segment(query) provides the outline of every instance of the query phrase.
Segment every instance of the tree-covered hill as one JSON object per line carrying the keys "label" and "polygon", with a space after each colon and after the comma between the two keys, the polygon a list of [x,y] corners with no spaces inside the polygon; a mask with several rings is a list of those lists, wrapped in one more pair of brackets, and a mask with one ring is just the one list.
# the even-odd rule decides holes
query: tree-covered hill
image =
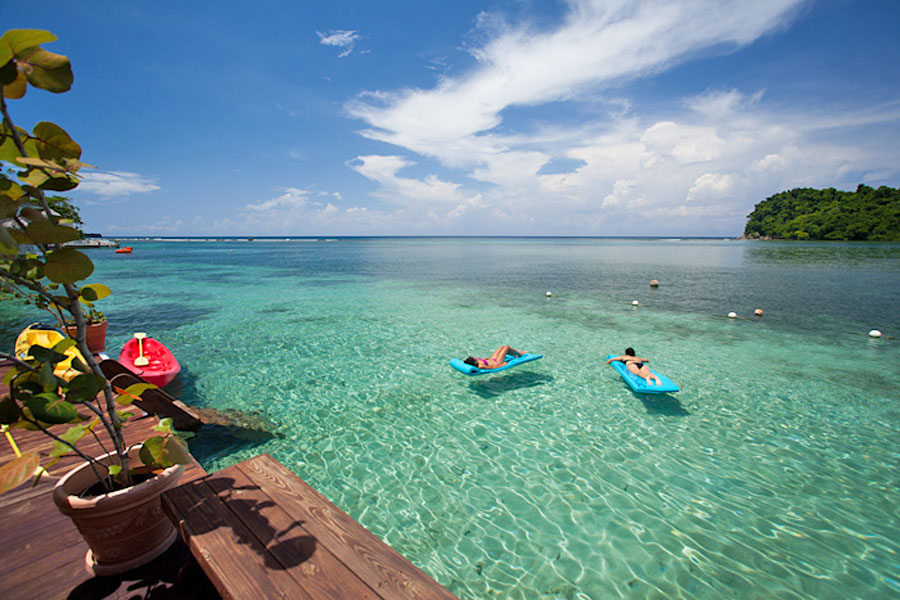
{"label": "tree-covered hill", "polygon": [[776,194],[757,204],[748,218],[744,233],[744,237],[753,238],[765,237],[779,239],[900,241],[900,190],[884,186],[876,189],[860,184],[854,193],[830,188],[822,190],[810,188],[797,188]]}

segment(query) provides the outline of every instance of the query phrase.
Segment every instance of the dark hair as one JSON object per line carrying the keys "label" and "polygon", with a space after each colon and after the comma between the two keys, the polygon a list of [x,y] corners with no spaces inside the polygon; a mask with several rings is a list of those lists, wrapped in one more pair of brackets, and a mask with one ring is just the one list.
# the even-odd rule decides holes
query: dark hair
{"label": "dark hair", "polygon": [[477,367],[478,365],[478,360],[475,358],[470,356],[466,358],[463,362],[466,364]]}
{"label": "dark hair", "polygon": [[633,348],[629,347],[625,349],[625,355],[631,356],[635,356],[635,352]]}

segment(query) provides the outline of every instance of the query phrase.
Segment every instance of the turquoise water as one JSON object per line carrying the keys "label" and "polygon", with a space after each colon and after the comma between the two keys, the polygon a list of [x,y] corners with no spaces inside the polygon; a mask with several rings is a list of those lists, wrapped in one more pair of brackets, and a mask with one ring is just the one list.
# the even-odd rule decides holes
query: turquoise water
{"label": "turquoise water", "polygon": [[[109,345],[113,357],[132,331],[145,331],[172,347],[185,369],[170,389],[188,403],[242,415],[272,433],[262,437],[234,427],[208,426],[190,441],[192,453],[211,471],[267,451],[460,598],[900,598],[900,395],[897,384],[900,346],[900,245],[673,240],[563,239],[341,239],[333,241],[134,242],[131,257],[93,250],[99,280],[115,291],[102,305],[110,320]],[[630,345],[681,386],[679,394],[654,398],[632,394],[603,358]],[[468,378],[447,367],[449,357],[487,354],[504,342],[546,358],[494,376]],[[0,342],[10,347],[16,331],[33,318],[5,304]],[[875,327],[887,336],[876,340],[865,334]],[[762,320],[751,317],[757,306],[766,310]]]}

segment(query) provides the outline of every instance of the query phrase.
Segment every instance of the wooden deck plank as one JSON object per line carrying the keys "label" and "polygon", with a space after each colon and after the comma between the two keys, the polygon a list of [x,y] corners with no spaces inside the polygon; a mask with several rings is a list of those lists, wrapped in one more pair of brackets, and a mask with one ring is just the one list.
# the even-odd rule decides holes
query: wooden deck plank
{"label": "wooden deck plank", "polygon": [[207,480],[208,485],[217,492],[222,501],[244,522],[275,560],[314,598],[358,600],[376,599],[380,597],[306,530],[303,524],[292,517],[235,465],[216,473]]}
{"label": "wooden deck plank", "polygon": [[[265,549],[253,534],[222,502],[213,490],[209,489],[203,478],[166,492],[163,497],[163,508],[176,524],[183,539],[187,542],[195,556],[199,555],[203,559],[198,561],[209,579],[226,599],[274,598],[299,598],[303,600],[313,600],[300,594],[292,577],[282,570],[271,571],[259,562],[251,560],[242,560],[243,555],[253,553],[260,556],[265,554]],[[240,547],[234,548],[235,538]],[[186,518],[180,518],[176,516],[185,514]]]}
{"label": "wooden deck plank", "polygon": [[455,596],[362,526],[267,454],[262,454],[237,465],[250,479],[266,489],[271,498],[297,519],[303,522],[304,528],[363,580],[371,588],[385,598],[419,600],[457,600]]}
{"label": "wooden deck plank", "polygon": [[[14,600],[66,598],[100,578],[92,578],[85,569],[83,560],[88,547],[70,520],[58,512],[50,496],[58,477],[82,462],[76,457],[67,457],[57,463],[35,488],[27,483],[0,496],[0,598]],[[123,579],[121,583],[105,578],[102,584],[90,587],[87,598],[134,598],[136,589],[147,587],[170,589],[171,585],[135,577],[131,580]],[[52,446],[52,439],[40,432],[16,429],[12,432],[17,445],[23,451],[38,451],[44,464]],[[149,436],[158,421],[154,418],[130,419],[124,430],[126,443],[133,443]],[[4,436],[0,435],[0,464],[15,458],[12,449]],[[101,454],[100,446],[94,439],[85,439],[78,447],[90,455]],[[189,481],[207,474],[195,463],[187,467],[182,481]],[[53,427],[55,433],[64,432],[68,425]],[[101,437],[108,448],[113,448],[103,431]],[[0,378],[8,369],[0,366]],[[167,566],[177,571],[180,564]]]}

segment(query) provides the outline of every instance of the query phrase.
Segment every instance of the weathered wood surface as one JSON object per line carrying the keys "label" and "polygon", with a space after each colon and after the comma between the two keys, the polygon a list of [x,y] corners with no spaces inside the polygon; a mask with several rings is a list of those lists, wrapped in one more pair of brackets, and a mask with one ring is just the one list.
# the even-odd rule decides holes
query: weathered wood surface
{"label": "weathered wood surface", "polygon": [[162,506],[175,522],[194,555],[222,597],[237,600],[255,598],[367,599],[454,600],[453,595],[267,454],[263,454],[165,492]]}
{"label": "weathered wood surface", "polygon": [[[162,390],[162,389],[147,389],[134,404],[146,412],[159,416],[172,418],[174,427],[181,431],[193,431],[198,429],[202,426],[202,422],[198,415],[189,407]],[[115,388],[124,389],[136,383],[148,383],[143,378],[133,373],[116,360],[110,359],[101,360],[99,365],[104,374]]]}
{"label": "weathered wood surface", "polygon": [[[119,578],[94,578],[85,571],[84,560],[87,546],[69,518],[59,513],[52,501],[53,484],[67,471],[81,463],[77,458],[65,458],[49,470],[50,477],[45,476],[36,488],[27,483],[0,496],[0,599],[7,600],[49,599],[75,597],[110,598],[134,598],[136,589],[143,587],[163,589],[164,585],[145,576],[133,573]],[[38,451],[43,465],[52,447],[52,440],[43,433],[16,429],[12,433],[21,451]],[[155,417],[131,418],[125,428],[126,443],[132,444],[151,436],[158,421]],[[103,446],[92,438],[86,438],[77,446],[87,454],[97,456],[113,448],[105,432],[99,433]],[[5,436],[0,433],[0,464],[13,459],[15,455]],[[187,466],[182,482],[190,481],[207,474],[198,463]],[[57,434],[66,430],[66,424],[52,428]],[[181,563],[168,566],[177,573]],[[0,379],[8,368],[0,367]]]}

